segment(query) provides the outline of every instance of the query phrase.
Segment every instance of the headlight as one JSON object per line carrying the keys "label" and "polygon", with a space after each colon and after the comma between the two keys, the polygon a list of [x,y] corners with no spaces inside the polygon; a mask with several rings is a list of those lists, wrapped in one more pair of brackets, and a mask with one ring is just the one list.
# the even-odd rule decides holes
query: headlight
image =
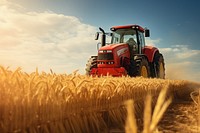
{"label": "headlight", "polygon": [[112,53],[112,50],[99,50],[99,53]]}

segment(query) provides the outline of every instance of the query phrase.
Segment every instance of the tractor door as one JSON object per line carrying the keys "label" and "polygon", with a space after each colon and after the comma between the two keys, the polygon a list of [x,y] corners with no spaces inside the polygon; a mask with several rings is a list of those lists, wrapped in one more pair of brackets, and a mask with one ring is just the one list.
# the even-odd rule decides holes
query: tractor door
{"label": "tractor door", "polygon": [[144,48],[145,44],[144,34],[142,32],[138,31],[139,45],[140,43],[139,52],[140,50],[143,55],[142,49]]}

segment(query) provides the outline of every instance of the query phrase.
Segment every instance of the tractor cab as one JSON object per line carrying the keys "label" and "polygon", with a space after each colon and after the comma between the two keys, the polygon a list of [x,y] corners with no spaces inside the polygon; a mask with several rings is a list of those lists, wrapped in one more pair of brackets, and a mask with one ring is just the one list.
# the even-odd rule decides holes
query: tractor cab
{"label": "tractor cab", "polygon": [[141,27],[137,25],[129,25],[127,26],[115,26],[111,28],[112,33],[112,37],[111,44],[126,43],[129,45],[130,53],[131,55],[138,54],[143,54],[142,49],[145,45],[144,33],[145,33],[145,37],[149,37],[149,31],[148,29],[144,29]]}
{"label": "tractor cab", "polygon": [[95,40],[98,40],[99,36],[99,33],[103,34],[102,35],[101,40],[102,47],[106,45],[106,37],[107,35],[111,36],[111,45],[114,44],[123,44],[121,43],[128,44],[129,46],[129,48],[131,57],[135,54],[143,54],[143,50],[142,50],[145,46],[145,41],[144,37],[149,37],[150,35],[149,29],[145,29],[138,25],[128,25],[124,26],[115,26],[109,29],[113,32],[111,33],[105,33],[105,31],[101,28],[99,28],[101,32],[98,32],[97,33],[95,37]]}

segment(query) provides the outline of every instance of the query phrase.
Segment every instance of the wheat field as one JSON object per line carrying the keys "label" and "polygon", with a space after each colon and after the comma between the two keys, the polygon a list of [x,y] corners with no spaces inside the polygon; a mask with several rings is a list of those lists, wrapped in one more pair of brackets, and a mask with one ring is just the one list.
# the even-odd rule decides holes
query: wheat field
{"label": "wheat field", "polygon": [[[19,68],[13,71],[1,66],[0,71],[0,132],[3,133],[60,133],[90,133],[111,132],[111,129],[117,129],[121,131],[140,132],[148,133],[153,132],[158,132],[159,128],[159,121],[162,121],[162,117],[167,110],[168,106],[175,101],[191,101],[198,110],[198,118],[200,118],[200,97],[198,94],[198,88],[200,88],[200,84],[188,81],[180,80],[147,79],[139,77],[135,78],[125,77],[116,78],[108,76],[106,77],[91,77],[78,74],[74,72],[71,74],[56,74],[51,69],[49,73],[34,71],[36,72],[28,73],[24,72]],[[191,98],[191,92],[197,92],[195,96]],[[167,90],[165,93],[159,93],[163,90]],[[198,131],[198,126],[194,128]],[[136,124],[129,124],[132,122]]]}

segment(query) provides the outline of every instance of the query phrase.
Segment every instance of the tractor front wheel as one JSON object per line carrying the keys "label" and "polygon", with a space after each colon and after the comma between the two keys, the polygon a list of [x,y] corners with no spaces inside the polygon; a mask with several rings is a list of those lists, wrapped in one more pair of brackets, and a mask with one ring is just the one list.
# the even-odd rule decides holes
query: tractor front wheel
{"label": "tractor front wheel", "polygon": [[133,77],[140,76],[147,78],[150,77],[150,70],[148,60],[143,56],[141,57],[136,57],[132,63],[131,62],[130,76],[135,76]]}
{"label": "tractor front wheel", "polygon": [[85,68],[86,72],[86,75],[90,75],[91,70],[92,68],[96,68],[97,66],[97,56],[91,56],[88,61],[86,65],[86,70]]}

